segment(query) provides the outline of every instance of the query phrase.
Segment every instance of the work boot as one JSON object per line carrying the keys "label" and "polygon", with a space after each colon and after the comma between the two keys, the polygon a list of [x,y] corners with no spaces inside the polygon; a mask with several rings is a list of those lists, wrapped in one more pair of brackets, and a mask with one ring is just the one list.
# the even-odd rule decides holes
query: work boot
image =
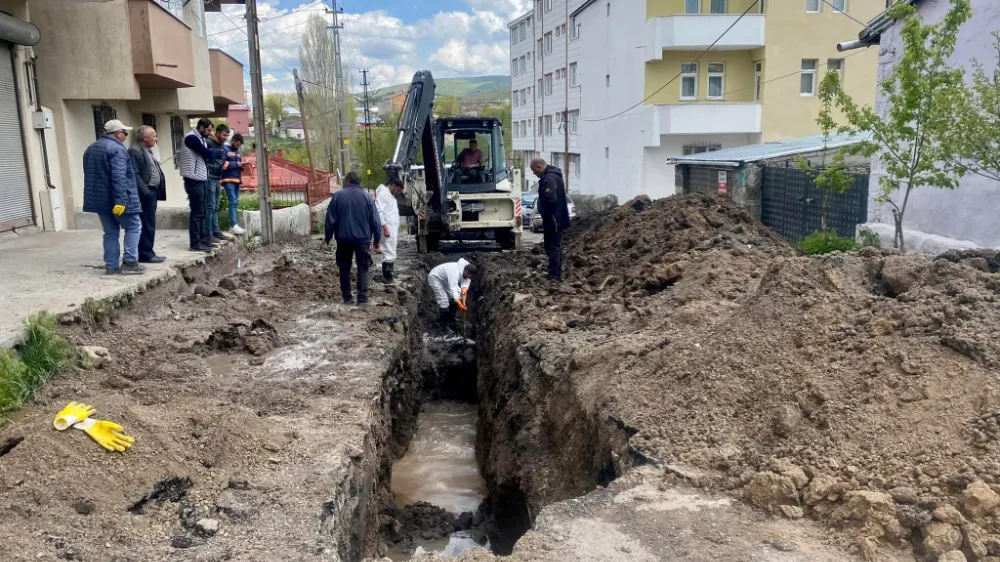
{"label": "work boot", "polygon": [[382,262],[382,268],[383,278],[386,283],[393,283],[394,280],[393,275],[393,262]]}
{"label": "work boot", "polygon": [[139,275],[145,273],[146,269],[144,266],[140,265],[136,262],[123,262],[123,263],[120,269],[120,274],[125,275]]}

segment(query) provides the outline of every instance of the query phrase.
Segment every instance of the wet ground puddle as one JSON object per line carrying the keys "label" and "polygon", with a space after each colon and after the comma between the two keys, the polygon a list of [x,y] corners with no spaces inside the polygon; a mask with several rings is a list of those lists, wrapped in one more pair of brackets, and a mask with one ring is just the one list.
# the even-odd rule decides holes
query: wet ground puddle
{"label": "wet ground puddle", "polygon": [[[454,402],[428,402],[418,417],[418,427],[406,454],[393,464],[391,481],[397,504],[403,506],[422,501],[441,507],[455,514],[476,511],[486,494],[485,482],[479,472],[475,452],[477,409],[476,405]],[[445,556],[456,556],[467,549],[481,547],[464,532],[457,532],[448,539],[430,543],[417,549],[414,555],[433,551]],[[412,555],[390,552],[389,557],[396,561],[410,560]]]}

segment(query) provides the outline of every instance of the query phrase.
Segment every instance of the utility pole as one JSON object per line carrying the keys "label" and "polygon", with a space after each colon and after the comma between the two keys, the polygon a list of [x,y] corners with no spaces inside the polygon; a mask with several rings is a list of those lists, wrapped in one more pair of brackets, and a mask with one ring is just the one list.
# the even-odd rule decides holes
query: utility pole
{"label": "utility pole", "polygon": [[269,182],[267,145],[267,132],[265,119],[259,42],[257,8],[256,0],[246,0],[246,7],[247,33],[249,44],[249,55],[252,99],[254,116],[257,151],[258,177],[258,195],[260,206],[262,235],[265,245],[274,242],[274,237],[271,196]]}
{"label": "utility pole", "polygon": [[309,194],[311,184],[316,181],[315,172],[315,166],[311,149],[309,128],[306,115],[306,106],[304,96],[303,87],[298,75],[297,69],[293,69],[292,72],[294,78],[302,123],[303,127],[308,160],[309,161],[310,175],[309,180],[310,184],[305,191],[305,201],[307,205],[311,205]]}
{"label": "utility pole", "polygon": [[[346,91],[344,81],[344,75],[342,65],[340,31],[344,26],[339,21],[339,16],[343,13],[342,9],[337,7],[337,0],[331,0],[333,21],[332,25],[334,46],[335,97],[337,121],[339,156],[338,172],[342,179],[349,170],[350,153],[349,149],[349,129],[345,120]],[[348,131],[346,135],[344,130]]]}
{"label": "utility pole", "polygon": [[368,70],[363,68],[362,72],[363,78],[364,112],[366,143],[366,151],[367,173],[370,176],[374,167],[372,149],[371,125],[372,126],[370,111],[370,105],[369,92],[368,88],[370,84],[368,80]]}
{"label": "utility pole", "polygon": [[569,0],[564,0],[566,23],[566,31],[563,35],[565,40],[565,63],[563,71],[563,75],[565,87],[565,96],[563,117],[564,141],[564,188],[568,194],[570,185],[569,176],[570,178],[569,145],[569,124],[568,111],[569,89],[569,59],[568,55],[569,47]]}

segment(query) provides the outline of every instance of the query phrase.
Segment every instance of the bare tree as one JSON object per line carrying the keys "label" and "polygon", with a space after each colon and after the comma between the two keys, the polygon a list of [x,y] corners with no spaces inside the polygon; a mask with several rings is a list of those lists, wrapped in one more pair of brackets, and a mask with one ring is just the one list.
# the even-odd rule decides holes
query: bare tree
{"label": "bare tree", "polygon": [[301,70],[301,77],[305,87],[305,106],[299,110],[307,116],[311,130],[316,132],[314,148],[318,167],[331,171],[335,170],[338,156],[336,96],[335,97],[336,80],[334,68],[334,44],[325,19],[315,14],[307,24],[300,46],[299,54]]}

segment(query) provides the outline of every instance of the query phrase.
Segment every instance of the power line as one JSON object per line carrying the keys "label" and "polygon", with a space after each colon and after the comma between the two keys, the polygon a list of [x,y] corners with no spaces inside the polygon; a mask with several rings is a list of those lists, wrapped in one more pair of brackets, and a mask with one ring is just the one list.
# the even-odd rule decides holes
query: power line
{"label": "power line", "polygon": [[[633,105],[617,113],[603,118],[595,119],[585,119],[581,117],[579,119],[583,121],[592,122],[599,122],[615,118],[624,114],[642,105],[663,90],[683,74],[683,66],[681,71],[675,76],[651,94]],[[761,0],[755,0],[710,46],[703,51],[691,62],[696,63],[722,40],[722,38],[742,20]]]}
{"label": "power line", "polygon": [[821,0],[826,4],[833,8],[836,13],[839,13],[858,23],[867,29],[870,29],[868,25],[865,23],[852,16],[845,11],[839,8],[834,5],[828,0]]}
{"label": "power line", "polygon": [[[274,21],[293,15],[305,12],[314,11],[319,11],[310,8],[324,0],[316,0],[316,1],[299,10],[295,10],[288,13],[263,20],[259,20],[261,24],[268,23]],[[238,26],[225,30],[211,33],[206,35],[209,37],[242,29]],[[262,34],[259,36],[268,35],[266,34]]]}

